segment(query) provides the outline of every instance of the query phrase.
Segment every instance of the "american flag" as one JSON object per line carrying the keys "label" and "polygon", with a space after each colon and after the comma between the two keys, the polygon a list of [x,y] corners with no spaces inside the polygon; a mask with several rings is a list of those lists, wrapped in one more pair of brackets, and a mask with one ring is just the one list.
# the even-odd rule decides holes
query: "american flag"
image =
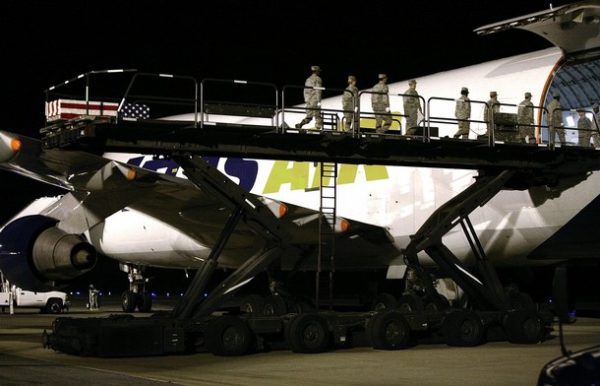
{"label": "american flag", "polygon": [[126,119],[150,119],[150,108],[146,104],[134,103],[125,103],[120,111],[121,118]]}

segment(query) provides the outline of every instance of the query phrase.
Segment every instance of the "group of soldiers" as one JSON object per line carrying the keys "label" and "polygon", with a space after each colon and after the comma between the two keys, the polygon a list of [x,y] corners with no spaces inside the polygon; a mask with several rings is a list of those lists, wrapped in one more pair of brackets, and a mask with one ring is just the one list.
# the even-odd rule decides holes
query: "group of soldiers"
{"label": "group of soldiers", "polygon": [[[322,92],[322,80],[319,75],[321,70],[319,66],[311,66],[311,75],[306,79],[304,87],[304,97],[307,113],[303,120],[294,126],[299,129],[314,119],[316,129],[322,129],[323,121],[320,111]],[[377,133],[383,133],[391,127],[392,119],[390,112],[389,91],[387,84],[388,79],[387,74],[378,74],[378,83],[373,86],[371,93],[372,107],[375,119],[375,128]],[[353,74],[347,77],[348,85],[344,91],[342,98],[342,107],[343,111],[342,130],[347,131],[358,126],[358,115],[356,114],[359,96],[359,91],[356,85],[358,80]],[[409,87],[406,91],[403,99],[407,131],[407,135],[414,135],[418,126],[418,114],[423,112],[416,88],[416,80],[409,80]]]}
{"label": "group of soldiers", "polygon": [[[524,100],[519,103],[517,113],[517,130],[512,140],[516,142],[524,142],[535,143],[534,111],[535,107],[531,101],[532,95],[529,91],[524,93]],[[458,122],[458,131],[454,134],[454,138],[468,138],[470,130],[471,104],[469,97],[468,98],[469,91],[467,87],[462,87],[461,92],[461,96],[456,100],[455,117]],[[486,131],[484,136],[488,135],[492,128],[492,121],[494,121],[494,115],[500,112],[501,103],[498,99],[498,93],[495,91],[490,91],[490,99],[485,103],[483,116],[486,123]],[[559,119],[562,121],[562,114]],[[564,129],[562,134],[564,139]]]}
{"label": "group of soldiers", "polygon": [[[304,97],[307,113],[304,119],[294,127],[300,128],[315,118],[317,129],[322,129],[323,121],[320,110],[322,93],[322,80],[319,75],[321,70],[319,66],[311,66],[311,75],[305,80]],[[388,79],[387,74],[378,74],[378,83],[373,86],[371,92],[371,102],[375,120],[375,129],[377,133],[383,133],[391,127],[392,119],[390,112],[389,89],[387,83]],[[516,120],[516,131],[509,140],[516,142],[536,143],[534,113],[535,107],[531,100],[533,95],[529,92],[525,92],[523,101],[518,104]],[[417,81],[412,79],[408,81],[408,88],[402,96],[406,129],[406,135],[413,135],[417,134],[419,114],[423,114],[420,98],[416,89]],[[359,96],[356,76],[350,75],[347,79],[348,85],[344,91],[342,98],[343,119],[341,129],[346,132],[359,124],[357,111]],[[471,102],[468,96],[469,92],[468,87],[461,87],[460,96],[456,101],[455,116],[458,123],[458,128],[453,138],[468,138],[470,130],[471,114]],[[559,93],[555,92],[553,98],[547,109],[547,122],[549,130],[549,135],[554,139],[556,135],[562,146],[566,143]],[[490,99],[484,104],[484,119],[487,127],[485,135],[489,135],[494,119],[494,115],[500,113],[500,104],[497,91],[490,91]],[[585,114],[585,110],[578,110],[579,116],[578,124],[579,134],[579,144],[583,146],[589,146],[592,138],[592,122]],[[600,147],[600,139],[598,135],[593,135],[593,141],[596,148]],[[600,117],[596,115],[596,125],[600,125]],[[599,107],[595,104],[593,112],[598,113]]]}

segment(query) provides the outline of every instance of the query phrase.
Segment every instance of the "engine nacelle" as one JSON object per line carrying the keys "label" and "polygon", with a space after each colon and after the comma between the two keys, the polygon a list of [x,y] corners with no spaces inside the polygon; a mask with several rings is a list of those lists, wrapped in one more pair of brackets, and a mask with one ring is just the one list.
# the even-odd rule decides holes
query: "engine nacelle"
{"label": "engine nacelle", "polygon": [[85,240],[82,236],[66,233],[56,227],[57,220],[52,218],[38,215],[20,217],[8,224],[0,233],[0,269],[11,283],[23,288],[32,290],[43,289],[54,285],[56,281],[63,281],[72,279],[92,269],[97,261],[95,248]]}

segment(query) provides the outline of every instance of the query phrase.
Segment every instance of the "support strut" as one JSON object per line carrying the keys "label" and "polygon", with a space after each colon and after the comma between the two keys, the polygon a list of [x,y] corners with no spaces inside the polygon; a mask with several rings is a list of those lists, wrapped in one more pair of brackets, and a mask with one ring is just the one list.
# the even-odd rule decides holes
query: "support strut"
{"label": "support strut", "polygon": [[[241,287],[252,279],[256,274],[265,269],[277,258],[289,249],[287,233],[281,227],[281,220],[276,218],[271,211],[252,195],[245,191],[201,158],[182,154],[173,156],[174,160],[181,166],[189,180],[201,189],[222,199],[232,212],[210,254],[202,268],[198,270],[191,284],[173,312],[173,316],[178,318],[197,317],[208,315]],[[218,259],[225,247],[229,238],[241,220],[259,234],[267,237],[267,246],[260,252],[247,260],[214,289],[207,298],[203,298],[209,280],[217,266]]]}
{"label": "support strut", "polygon": [[[510,304],[503,292],[495,270],[487,258],[479,240],[468,217],[476,208],[483,205],[503,189],[505,185],[513,176],[516,172],[507,170],[495,175],[480,175],[472,185],[437,209],[416,233],[411,237],[411,241],[404,251],[405,262],[409,268],[413,269],[422,283],[427,297],[433,299],[437,294],[432,280],[418,260],[417,254],[421,251],[425,251],[444,272],[448,275],[463,289],[465,293],[481,307],[499,310],[507,310]],[[468,270],[464,265],[442,242],[442,237],[460,223],[476,258],[479,277]]]}

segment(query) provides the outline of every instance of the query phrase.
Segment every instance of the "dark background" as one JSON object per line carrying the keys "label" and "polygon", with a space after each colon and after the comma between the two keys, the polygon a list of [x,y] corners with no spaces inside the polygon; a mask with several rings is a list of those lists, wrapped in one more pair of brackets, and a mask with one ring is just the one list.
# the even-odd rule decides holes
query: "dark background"
{"label": "dark background", "polygon": [[[345,1],[224,0],[204,1],[8,1],[0,1],[0,52],[2,63],[0,129],[36,137],[43,122],[44,88],[86,71],[115,68],[135,68],[143,71],[191,75],[198,78],[248,79],[275,83],[280,87],[286,84],[302,84],[313,64],[320,64],[325,87],[344,87],[347,74],[355,74],[359,80],[359,88],[367,88],[375,84],[377,73],[386,72],[392,82],[548,47],[549,43],[539,37],[524,31],[510,31],[491,36],[477,36],[471,30],[480,26],[548,8],[550,2],[529,0],[517,3],[500,1],[387,1],[379,0]],[[0,172],[0,222],[4,222],[36,197],[64,192],[6,172]],[[100,265],[98,272],[114,269],[114,261]],[[556,7],[567,2],[552,2]]]}

